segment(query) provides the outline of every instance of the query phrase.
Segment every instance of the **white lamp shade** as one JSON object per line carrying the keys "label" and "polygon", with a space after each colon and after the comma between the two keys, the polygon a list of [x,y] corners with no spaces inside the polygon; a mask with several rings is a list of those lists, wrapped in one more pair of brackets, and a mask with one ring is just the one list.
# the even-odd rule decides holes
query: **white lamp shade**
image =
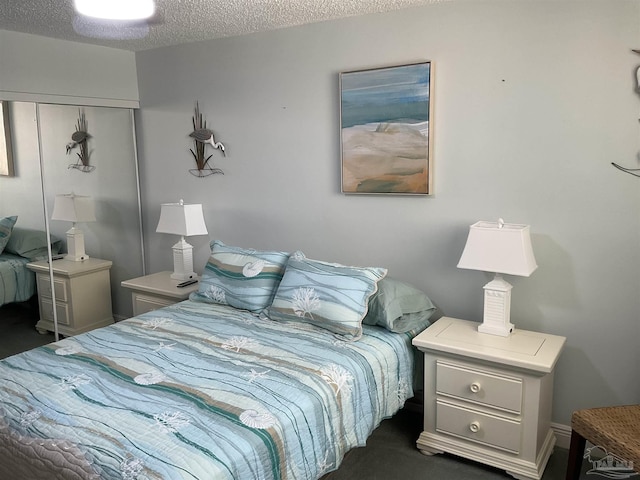
{"label": "white lamp shade", "polygon": [[175,234],[183,236],[204,235],[208,233],[205,223],[201,204],[184,204],[181,200],[180,203],[172,203],[162,204],[160,218],[155,232]]}
{"label": "white lamp shade", "polygon": [[501,222],[492,222],[480,221],[470,226],[468,238],[462,255],[458,264],[458,268],[478,270],[495,273],[523,276],[528,277],[538,267],[533,252],[530,236],[530,229],[529,225],[508,224]]}
{"label": "white lamp shade", "polygon": [[59,220],[73,222],[91,222],[96,221],[94,203],[92,197],[88,196],[76,195],[72,193],[70,194],[57,194],[54,201],[54,207],[52,215],[52,220]]}

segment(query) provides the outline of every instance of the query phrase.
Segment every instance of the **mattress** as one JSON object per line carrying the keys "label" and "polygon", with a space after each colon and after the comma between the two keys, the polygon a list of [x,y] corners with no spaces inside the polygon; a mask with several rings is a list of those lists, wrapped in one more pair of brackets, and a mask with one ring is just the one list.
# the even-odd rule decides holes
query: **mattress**
{"label": "mattress", "polygon": [[365,445],[368,436],[384,418],[391,417],[412,394],[413,354],[410,334],[397,334],[378,327],[365,326],[364,336],[356,342],[344,341],[318,327],[277,323],[231,307],[187,301],[1,360],[0,363],[0,478],[60,479],[316,479],[337,468],[348,449]]}
{"label": "mattress", "polygon": [[0,254],[0,306],[9,303],[26,301],[35,294],[36,290],[35,283],[35,274],[26,268],[28,259],[16,255],[5,253]]}

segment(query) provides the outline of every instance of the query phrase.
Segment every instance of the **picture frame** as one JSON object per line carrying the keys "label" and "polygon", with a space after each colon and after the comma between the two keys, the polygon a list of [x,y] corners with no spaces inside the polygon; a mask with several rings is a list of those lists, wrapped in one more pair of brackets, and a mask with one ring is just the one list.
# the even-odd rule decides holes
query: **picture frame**
{"label": "picture frame", "polygon": [[14,168],[11,135],[11,130],[9,110],[9,106],[7,101],[0,101],[0,176],[14,176]]}
{"label": "picture frame", "polygon": [[433,66],[431,60],[416,63],[346,72],[340,73],[340,133],[341,155],[341,193],[348,194],[432,195],[433,178],[432,133],[433,129],[432,114]]}

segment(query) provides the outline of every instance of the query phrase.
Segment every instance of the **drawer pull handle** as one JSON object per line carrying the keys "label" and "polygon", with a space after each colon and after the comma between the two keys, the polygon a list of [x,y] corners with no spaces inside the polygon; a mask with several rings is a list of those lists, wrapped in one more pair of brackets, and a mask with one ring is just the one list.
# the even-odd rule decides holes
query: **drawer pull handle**
{"label": "drawer pull handle", "polygon": [[481,385],[477,382],[473,382],[475,383],[470,384],[470,388],[471,392],[476,393],[480,392],[481,388]]}
{"label": "drawer pull handle", "polygon": [[471,432],[476,433],[480,430],[480,426],[479,422],[475,421],[469,425],[469,428]]}

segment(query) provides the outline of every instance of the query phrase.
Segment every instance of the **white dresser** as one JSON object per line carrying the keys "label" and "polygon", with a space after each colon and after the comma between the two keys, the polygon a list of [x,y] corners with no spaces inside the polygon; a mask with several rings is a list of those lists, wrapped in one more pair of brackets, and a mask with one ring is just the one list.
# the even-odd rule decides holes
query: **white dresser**
{"label": "white dresser", "polygon": [[419,450],[428,455],[447,452],[503,469],[516,478],[540,479],[555,444],[555,436],[550,426],[552,403],[554,369],[566,338],[516,329],[508,338],[477,332],[478,323],[443,317],[415,338],[412,343],[424,353],[424,428],[417,442]]}
{"label": "white dresser", "polygon": [[121,282],[122,286],[132,291],[132,297],[133,315],[135,316],[167,306],[187,299],[191,293],[198,290],[199,282],[180,288],[176,287],[182,281],[171,279],[170,275],[173,272],[166,271],[139,277]]}
{"label": "white dresser", "polygon": [[[53,280],[55,291],[55,300],[59,333],[66,336],[70,336],[114,323],[112,312],[110,276],[111,261],[92,258],[81,261],[58,260],[52,261]],[[37,330],[41,333],[48,331],[54,331],[53,298],[49,273],[49,263],[45,261],[28,263],[27,267],[36,273],[40,318],[36,325]]]}

